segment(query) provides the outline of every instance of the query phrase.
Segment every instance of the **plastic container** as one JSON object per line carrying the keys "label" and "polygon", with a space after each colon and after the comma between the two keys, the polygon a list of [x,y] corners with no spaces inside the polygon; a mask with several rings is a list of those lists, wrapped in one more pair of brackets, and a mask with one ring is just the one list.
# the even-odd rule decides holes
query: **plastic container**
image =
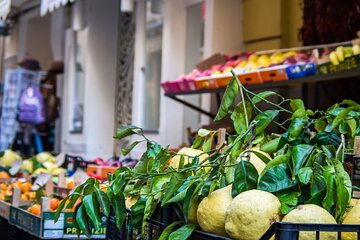
{"label": "plastic container", "polygon": [[[143,235],[141,239],[146,240],[157,240],[160,236],[163,230],[169,225],[174,222],[179,220],[176,215],[176,211],[173,206],[169,205],[171,206],[158,207],[151,218],[147,220],[147,224]],[[128,210],[128,214],[124,223],[121,229],[118,229],[116,226],[115,217],[113,212],[110,212],[107,220],[106,237],[107,240],[118,240],[122,239],[131,240],[139,239],[137,234],[130,228],[128,224],[131,218],[131,212],[132,211]],[[231,240],[228,238],[209,233],[203,232],[199,230],[195,230],[189,239],[198,240]]]}
{"label": "plastic container", "polygon": [[197,78],[195,81],[195,85],[197,90],[208,89],[214,89],[218,88],[217,82],[216,81],[216,77],[200,77],[202,78]]}
{"label": "plastic container", "polygon": [[266,82],[273,81],[283,81],[288,79],[288,77],[286,71],[286,66],[278,66],[274,67],[268,68],[261,70],[259,70],[259,72],[261,76],[262,81]]}
{"label": "plastic container", "polygon": [[317,224],[297,223],[275,222],[269,229],[259,240],[269,240],[273,236],[275,236],[275,240],[295,240],[299,239],[299,233],[304,231],[309,232],[316,232],[316,240],[320,240],[320,232],[336,232],[338,236],[338,239],[341,239],[341,232],[353,232],[357,233],[357,239],[360,239],[360,225],[354,225],[332,224]]}
{"label": "plastic container", "polygon": [[290,65],[286,67],[286,72],[289,79],[300,78],[315,75],[316,73],[316,68],[314,63],[306,63],[304,64],[300,64]]}
{"label": "plastic container", "polygon": [[261,77],[258,71],[254,71],[254,72],[238,74],[237,76],[241,83],[245,85],[248,84],[259,84],[263,82]]}

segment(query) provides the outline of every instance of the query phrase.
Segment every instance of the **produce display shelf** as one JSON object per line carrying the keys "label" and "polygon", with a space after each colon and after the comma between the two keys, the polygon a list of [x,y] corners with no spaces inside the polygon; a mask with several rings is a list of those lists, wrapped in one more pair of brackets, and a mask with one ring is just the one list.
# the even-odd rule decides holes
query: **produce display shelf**
{"label": "produce display shelf", "polygon": [[[286,87],[297,86],[308,83],[324,82],[329,81],[340,79],[349,79],[353,78],[360,77],[360,68],[352,70],[333,73],[332,74],[316,75],[300,78],[292,79],[281,81],[266,82],[257,84],[251,84],[245,85],[248,90],[258,90],[276,88],[281,88]],[[190,91],[172,92],[168,92],[164,94],[166,96],[180,103],[212,118],[216,116],[212,113],[204,110],[188,101],[182,99],[177,96],[188,95],[200,94],[213,93],[217,93],[218,104],[220,104],[220,96],[219,94],[225,91],[226,87],[220,87],[222,88],[217,88],[196,90]]]}
{"label": "produce display shelf", "polygon": [[[319,75],[315,75],[306,77],[287,80],[281,81],[267,82],[256,84],[251,84],[245,85],[247,89],[252,90],[269,88],[284,87],[295,85],[300,85],[300,84],[320,82],[341,79],[345,79],[357,77],[360,77],[360,69],[355,69],[355,70],[339,72],[331,74]],[[165,93],[165,96],[171,97],[179,95],[189,95],[194,94],[213,93],[222,92],[226,90],[225,86],[220,88],[210,89],[205,89],[190,91],[173,92],[169,93]]]}

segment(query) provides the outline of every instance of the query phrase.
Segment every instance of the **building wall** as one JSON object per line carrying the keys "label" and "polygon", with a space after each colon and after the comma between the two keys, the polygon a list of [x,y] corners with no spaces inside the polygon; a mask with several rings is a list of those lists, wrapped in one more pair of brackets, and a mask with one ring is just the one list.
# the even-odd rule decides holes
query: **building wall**
{"label": "building wall", "polygon": [[[62,132],[63,138],[62,151],[69,153],[75,153],[87,158],[102,157],[106,159],[113,155],[113,146],[114,122],[116,81],[117,35],[118,35],[117,26],[119,7],[119,2],[115,0],[87,0],[85,16],[86,16],[86,28],[87,33],[86,52],[85,83],[84,124],[83,134],[73,134],[69,132],[69,120],[63,121]],[[67,116],[71,107],[68,102],[65,107],[64,111]],[[64,87],[64,91],[70,91],[69,85]]]}

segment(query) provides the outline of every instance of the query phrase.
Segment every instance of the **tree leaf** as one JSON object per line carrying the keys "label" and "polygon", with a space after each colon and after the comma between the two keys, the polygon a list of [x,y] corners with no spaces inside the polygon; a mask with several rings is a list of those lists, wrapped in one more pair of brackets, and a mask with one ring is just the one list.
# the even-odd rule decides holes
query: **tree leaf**
{"label": "tree leaf", "polygon": [[117,130],[116,134],[114,136],[115,139],[122,139],[126,137],[134,134],[138,134],[139,131],[142,131],[142,129],[138,127],[130,125],[126,126],[122,126],[119,128]]}
{"label": "tree leaf", "polygon": [[223,97],[217,114],[215,118],[215,121],[223,119],[228,113],[233,104],[234,101],[239,91],[239,87],[237,82],[235,78],[233,77],[228,85],[226,89]]}
{"label": "tree leaf", "polygon": [[183,212],[186,217],[188,216],[188,213],[190,206],[193,195],[196,194],[195,190],[199,188],[198,187],[199,183],[197,182],[196,182],[193,184],[187,189],[185,197],[183,203]]}
{"label": "tree leaf", "polygon": [[341,122],[342,121],[346,118],[351,111],[354,110],[354,107],[349,107],[344,109],[339,113],[338,113],[332,123],[332,125],[331,125],[334,130]]}
{"label": "tree leaf", "polygon": [[217,133],[214,131],[212,131],[205,129],[202,128],[198,130],[198,135],[201,137],[205,137],[209,135],[210,134]]}
{"label": "tree leaf", "polygon": [[279,155],[269,162],[261,174],[258,185],[258,189],[270,192],[275,192],[286,189],[290,188],[298,184],[296,180],[292,182],[291,172],[288,163],[290,158],[286,155]]}
{"label": "tree leaf", "polygon": [[180,224],[181,223],[183,222],[180,221],[176,221],[178,222],[175,222],[166,227],[161,234],[158,240],[167,240],[169,237],[174,227]]}
{"label": "tree leaf", "polygon": [[335,207],[336,196],[335,185],[335,178],[333,174],[326,170],[324,170],[324,177],[326,184],[326,189],[327,189],[325,198],[324,199],[322,202],[322,204],[325,209],[332,214],[334,213]]}
{"label": "tree leaf", "polygon": [[256,169],[253,165],[253,164],[248,161],[241,160],[237,165],[235,171],[234,184],[233,182],[232,189],[232,196],[234,197],[241,193],[242,192],[253,189],[256,189],[258,180],[258,173]]}
{"label": "tree leaf", "polygon": [[298,175],[299,181],[304,184],[308,184],[312,178],[313,172],[312,168],[310,167],[303,167],[299,169]]}
{"label": "tree leaf", "polygon": [[114,194],[110,188],[109,188],[107,192],[108,194],[110,191],[110,195],[112,195],[110,200],[112,207],[113,207],[116,219],[116,225],[119,229],[121,228],[126,217],[126,212],[125,197],[123,193],[121,192],[116,195],[114,195]]}
{"label": "tree leaf", "polygon": [[255,104],[270,96],[277,95],[279,95],[275,92],[271,91],[264,91],[262,92],[261,92],[255,95],[251,100],[252,103]]}
{"label": "tree leaf", "polygon": [[91,194],[90,194],[83,197],[83,202],[86,212],[86,213],[94,224],[97,229],[101,226],[102,222],[101,220],[100,207],[98,201],[97,201],[95,193]]}
{"label": "tree leaf", "polygon": [[303,100],[299,99],[291,99],[290,102],[290,106],[291,108],[294,112],[300,109],[300,110],[304,110],[305,112],[305,108]]}
{"label": "tree leaf", "polygon": [[130,217],[131,226],[136,230],[138,230],[142,232],[142,226],[144,218],[144,213],[145,207],[147,200],[147,198],[141,197],[140,198],[131,208],[131,219]]}
{"label": "tree leaf", "polygon": [[106,193],[101,190],[98,186],[95,186],[95,191],[97,199],[102,210],[102,211],[107,218],[110,212],[110,201]]}
{"label": "tree leaf", "polygon": [[256,133],[257,135],[265,130],[266,128],[274,119],[279,113],[281,111],[277,110],[267,110],[259,114],[255,117],[254,121],[258,121],[258,123],[256,125]]}
{"label": "tree leaf", "polygon": [[137,146],[141,141],[136,141],[134,142],[125,148],[122,148],[121,151],[122,155],[125,156],[129,154],[133,149],[133,148]]}
{"label": "tree leaf", "polygon": [[144,230],[146,225],[146,221],[153,213],[155,209],[156,205],[155,201],[154,203],[154,197],[150,195],[146,201],[144,211],[144,215],[142,225],[142,231]]}
{"label": "tree leaf", "polygon": [[305,144],[301,144],[293,147],[291,154],[291,157],[293,169],[294,174],[297,175],[300,169],[305,163],[306,160],[310,154],[313,149],[313,146]]}
{"label": "tree leaf", "polygon": [[170,181],[170,176],[168,175],[163,175],[161,176],[157,176],[153,178],[152,182],[151,193],[155,194],[154,197],[155,200],[159,200],[161,198],[162,194],[162,189],[164,185],[165,184]]}
{"label": "tree leaf", "polygon": [[126,184],[125,179],[126,172],[120,172],[118,175],[111,184],[112,189],[115,195],[116,195],[124,190]]}
{"label": "tree leaf", "polygon": [[307,123],[308,122],[308,118],[306,117],[295,117],[297,118],[293,118],[288,129],[289,134],[288,136],[288,140],[291,141],[292,141],[298,138],[298,137]]}
{"label": "tree leaf", "polygon": [[[89,239],[91,235],[91,234],[89,222],[89,218],[85,209],[84,205],[82,204],[81,204],[78,209],[76,213],[76,222],[78,226],[84,233]],[[80,231],[77,232],[80,233]]]}
{"label": "tree leaf", "polygon": [[169,184],[167,186],[165,193],[161,202],[161,206],[164,206],[165,204],[173,195],[182,185],[185,179],[187,179],[187,174],[185,173],[173,172],[170,178]]}
{"label": "tree leaf", "polygon": [[322,131],[324,131],[326,127],[326,123],[322,118],[318,118],[318,120],[317,118],[314,124],[315,129],[319,132]]}
{"label": "tree leaf", "polygon": [[279,151],[279,145],[281,138],[281,137],[277,138],[271,140],[260,146],[260,150],[267,153],[275,153],[278,149]]}
{"label": "tree leaf", "polygon": [[[234,127],[238,135],[245,133],[248,127],[246,124],[245,115],[243,104],[243,102],[239,102],[241,103],[238,103],[231,115],[231,118],[233,122]],[[251,104],[247,101],[245,101],[245,105],[248,118],[249,122],[250,121],[252,113],[252,108]]]}
{"label": "tree leaf", "polygon": [[189,223],[187,223],[187,224],[180,228],[174,232],[170,234],[169,239],[170,240],[183,240],[188,239],[195,229],[196,227],[196,225]]}

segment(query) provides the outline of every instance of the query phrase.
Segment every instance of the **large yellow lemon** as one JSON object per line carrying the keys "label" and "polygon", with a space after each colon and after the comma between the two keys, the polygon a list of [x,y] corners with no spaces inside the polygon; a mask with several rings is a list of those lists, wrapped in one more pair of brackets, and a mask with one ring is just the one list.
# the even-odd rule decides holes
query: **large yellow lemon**
{"label": "large yellow lemon", "polygon": [[225,229],[225,215],[227,207],[229,206],[232,200],[231,189],[232,191],[232,185],[217,190],[209,194],[209,196],[204,198],[200,203],[198,207],[197,214],[197,220],[200,226],[204,231],[224,236],[227,236]]}
{"label": "large yellow lemon", "polygon": [[267,231],[271,224],[281,219],[281,215],[280,208],[281,204],[277,197],[270,193],[258,190],[250,190],[241,193],[233,199],[226,212],[225,225],[225,229],[231,238],[241,240],[257,240]]}

